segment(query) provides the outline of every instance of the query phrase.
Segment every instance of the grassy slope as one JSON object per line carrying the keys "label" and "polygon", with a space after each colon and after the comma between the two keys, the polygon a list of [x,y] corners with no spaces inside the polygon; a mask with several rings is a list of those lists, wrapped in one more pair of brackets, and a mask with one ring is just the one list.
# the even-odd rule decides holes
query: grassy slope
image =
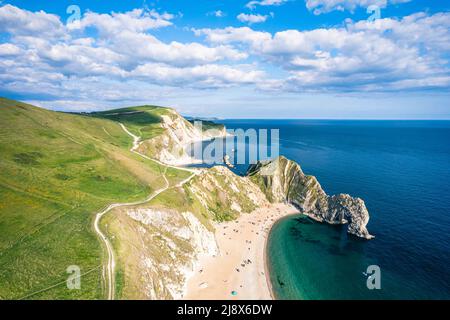
{"label": "grassy slope", "polygon": [[[143,199],[152,191],[164,185],[161,175],[163,168],[128,151],[132,144],[131,139],[114,120],[122,120],[134,133],[148,137],[159,134],[158,116],[165,109],[152,107],[142,107],[118,110],[114,112],[144,111],[148,116],[138,113],[128,114],[123,117],[97,114],[93,117],[52,112],[7,99],[0,99],[0,298],[21,298],[61,282],[58,286],[28,297],[33,299],[60,298],[103,298],[100,268],[103,252],[92,228],[93,214],[112,202],[125,202]],[[80,290],[68,290],[64,282],[68,276],[65,269],[70,265],[79,265],[82,273],[91,272],[82,278]],[[185,177],[186,173],[170,169],[170,180],[174,183]]]}
{"label": "grassy slope", "polygon": [[159,127],[160,121],[160,116],[167,113],[167,108],[165,108],[154,106],[142,106],[138,107],[134,107],[91,113],[90,115],[94,117],[113,120],[122,123],[134,134],[140,137],[144,140],[152,138],[163,133],[163,129]]}

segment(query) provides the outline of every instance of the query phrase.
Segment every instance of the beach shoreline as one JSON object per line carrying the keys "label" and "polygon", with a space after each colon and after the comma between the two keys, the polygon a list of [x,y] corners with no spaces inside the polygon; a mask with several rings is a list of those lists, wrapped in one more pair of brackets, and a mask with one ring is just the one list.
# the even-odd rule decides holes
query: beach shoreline
{"label": "beach shoreline", "polygon": [[284,217],[299,213],[297,209],[291,205],[278,203],[264,206],[248,214],[242,214],[237,220],[215,224],[215,236],[219,253],[215,256],[200,256],[196,262],[192,273],[186,282],[186,293],[183,299],[195,300],[274,300],[274,296],[270,279],[267,256],[268,237],[275,223]]}
{"label": "beach shoreline", "polygon": [[265,239],[263,256],[266,280],[268,288],[271,298],[271,300],[276,300],[273,288],[270,277],[268,261],[268,245],[269,237],[274,225],[282,218],[279,219],[273,223]]}

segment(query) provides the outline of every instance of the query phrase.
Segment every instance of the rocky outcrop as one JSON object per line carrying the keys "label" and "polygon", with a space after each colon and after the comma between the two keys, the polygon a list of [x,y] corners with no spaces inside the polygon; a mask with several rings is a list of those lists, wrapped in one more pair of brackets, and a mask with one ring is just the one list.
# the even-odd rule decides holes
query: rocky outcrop
{"label": "rocky outcrop", "polygon": [[369,214],[363,200],[359,198],[354,198],[346,194],[341,194],[332,196],[328,196],[323,190],[316,178],[312,176],[305,175],[298,164],[283,157],[280,157],[273,161],[259,162],[257,164],[251,165],[247,173],[251,180],[260,186],[263,191],[271,202],[287,202],[292,204],[298,208],[301,212],[319,221],[323,221],[332,224],[348,224],[348,232],[362,238],[369,239],[374,238],[369,233],[366,227],[369,220]]}
{"label": "rocky outcrop", "polygon": [[204,127],[199,127],[195,126],[184,118],[174,110],[170,109],[166,109],[164,114],[160,115],[161,121],[160,125],[163,133],[151,139],[143,141],[138,151],[148,155],[164,163],[174,165],[181,165],[196,162],[189,154],[189,148],[192,143],[204,140],[208,140],[217,137],[227,136],[226,130],[224,126],[219,126],[212,128],[210,124]]}

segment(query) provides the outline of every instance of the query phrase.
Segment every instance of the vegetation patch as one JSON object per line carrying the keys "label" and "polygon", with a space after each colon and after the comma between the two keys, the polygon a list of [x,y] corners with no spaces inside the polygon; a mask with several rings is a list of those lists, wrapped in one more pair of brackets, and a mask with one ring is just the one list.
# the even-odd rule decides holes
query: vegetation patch
{"label": "vegetation patch", "polygon": [[64,181],[71,180],[72,178],[72,177],[66,174],[56,174],[55,177],[56,179]]}
{"label": "vegetation patch", "polygon": [[17,163],[19,164],[26,165],[38,165],[41,163],[37,160],[43,157],[43,155],[39,152],[26,152],[24,153],[18,153],[14,154],[13,160]]}

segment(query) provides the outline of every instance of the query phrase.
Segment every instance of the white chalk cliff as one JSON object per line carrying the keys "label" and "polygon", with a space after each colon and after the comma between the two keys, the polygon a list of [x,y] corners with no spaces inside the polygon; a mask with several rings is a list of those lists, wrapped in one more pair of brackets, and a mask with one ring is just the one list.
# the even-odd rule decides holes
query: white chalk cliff
{"label": "white chalk cliff", "polygon": [[139,151],[149,155],[158,160],[164,163],[172,165],[183,165],[196,162],[188,153],[189,146],[193,143],[218,137],[223,137],[227,135],[226,130],[224,126],[218,126],[213,129],[201,130],[185,119],[173,109],[167,109],[167,114],[161,116],[161,121],[160,125],[163,130],[162,134],[143,142],[140,147]]}
{"label": "white chalk cliff", "polygon": [[257,164],[250,166],[247,174],[251,179],[261,187],[270,201],[275,202],[287,202],[292,204],[298,208],[301,212],[319,221],[323,221],[332,224],[348,224],[348,232],[362,238],[369,239],[374,238],[369,233],[366,227],[369,220],[369,214],[367,209],[363,200],[359,198],[354,198],[347,194],[342,194],[329,196],[325,193],[317,180],[314,176],[309,176],[304,174],[300,166],[296,163],[283,157],[280,157],[272,161],[258,162]]}

